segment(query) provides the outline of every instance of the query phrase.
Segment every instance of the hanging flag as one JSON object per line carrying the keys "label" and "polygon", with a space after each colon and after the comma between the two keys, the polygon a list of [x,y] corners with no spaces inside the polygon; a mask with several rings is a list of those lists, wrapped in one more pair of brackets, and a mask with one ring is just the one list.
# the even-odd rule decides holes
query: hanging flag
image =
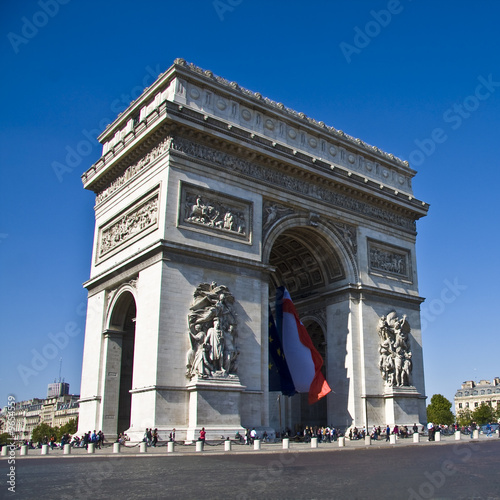
{"label": "hanging flag", "polygon": [[268,330],[269,340],[269,391],[280,391],[283,395],[292,396],[296,393],[295,389],[285,357],[282,346],[282,342],[277,330],[272,313],[269,307],[269,326]]}
{"label": "hanging flag", "polygon": [[282,311],[282,342],[286,360],[296,391],[309,394],[309,404],[313,404],[329,393],[331,389],[321,371],[323,364],[323,359],[315,347],[306,329],[299,318],[288,291],[283,287],[278,287],[276,296],[277,314]]}

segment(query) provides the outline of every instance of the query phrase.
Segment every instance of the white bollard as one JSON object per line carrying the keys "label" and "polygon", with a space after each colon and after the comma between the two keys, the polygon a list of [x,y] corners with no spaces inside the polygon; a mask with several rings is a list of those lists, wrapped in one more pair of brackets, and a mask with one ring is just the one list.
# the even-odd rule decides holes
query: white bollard
{"label": "white bollard", "polygon": [[255,439],[254,442],[254,450],[260,450],[261,448],[261,441],[259,439]]}
{"label": "white bollard", "polygon": [[20,455],[22,456],[26,456],[28,453],[28,446],[26,445],[22,445],[20,451]]}
{"label": "white bollard", "polygon": [[224,451],[231,451],[231,441],[229,440],[225,440],[224,445]]}
{"label": "white bollard", "polygon": [[89,454],[94,454],[95,452],[95,447],[94,443],[88,443],[88,447],[87,452]]}
{"label": "white bollard", "polygon": [[459,441],[460,439],[461,441],[461,431],[456,431],[455,434],[455,440]]}
{"label": "white bollard", "polygon": [[69,444],[64,444],[63,450],[63,454],[66,455],[72,454],[71,453],[71,445]]}
{"label": "white bollard", "polygon": [[174,452],[175,446],[175,445],[174,441],[169,441],[167,444],[167,452],[170,453]]}
{"label": "white bollard", "polygon": [[312,439],[311,437],[311,448],[318,448],[318,439],[317,437],[313,437]]}
{"label": "white bollard", "polygon": [[413,442],[415,443],[419,443],[420,439],[420,434],[419,436],[418,432],[414,432],[416,433],[413,433]]}
{"label": "white bollard", "polygon": [[141,442],[140,445],[140,453],[146,453],[147,451],[147,443],[145,442]]}
{"label": "white bollard", "polygon": [[396,444],[396,435],[394,434],[390,434],[390,444]]}
{"label": "white bollard", "polygon": [[1,454],[0,456],[7,456],[8,449],[8,445],[6,445],[1,448]]}
{"label": "white bollard", "polygon": [[119,442],[115,442],[114,444],[113,442],[113,453],[120,453],[121,449],[121,446]]}
{"label": "white bollard", "polygon": [[283,450],[284,449],[289,449],[289,438],[283,438],[282,443]]}
{"label": "white bollard", "polygon": [[441,434],[438,430],[435,434],[435,440],[436,442],[440,442],[441,440]]}
{"label": "white bollard", "polygon": [[371,446],[371,437],[368,435],[366,435],[364,439],[365,443],[365,445],[369,446],[370,444]]}
{"label": "white bollard", "polygon": [[203,441],[196,441],[196,452],[202,452],[203,450],[203,443],[204,445]]}
{"label": "white bollard", "polygon": [[338,440],[339,447],[345,447],[345,437],[339,437]]}
{"label": "white bollard", "polygon": [[473,432],[473,439],[479,439],[479,430],[477,429],[476,428]]}
{"label": "white bollard", "polygon": [[47,455],[49,452],[49,446],[47,444],[43,444],[41,450],[41,455]]}

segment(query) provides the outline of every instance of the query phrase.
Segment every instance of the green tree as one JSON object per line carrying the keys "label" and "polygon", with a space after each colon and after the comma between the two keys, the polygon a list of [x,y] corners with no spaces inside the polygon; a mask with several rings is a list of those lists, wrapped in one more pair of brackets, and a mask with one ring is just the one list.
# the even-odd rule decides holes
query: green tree
{"label": "green tree", "polygon": [[427,418],[428,422],[432,422],[436,424],[449,425],[453,424],[455,420],[455,417],[451,410],[452,403],[443,396],[439,394],[434,394],[431,399],[431,403],[427,407]]}
{"label": "green tree", "polygon": [[72,435],[76,433],[77,431],[77,419],[75,418],[76,419],[72,419],[68,422],[59,428],[58,429],[56,437],[57,441],[60,441],[63,435],[68,434]]}
{"label": "green tree", "polygon": [[483,401],[472,413],[473,420],[479,425],[483,425],[488,423],[494,421],[494,411],[492,407],[488,404]]}
{"label": "green tree", "polygon": [[472,412],[469,408],[464,408],[466,409],[459,410],[457,414],[457,421],[458,425],[462,427],[464,426],[468,426],[472,423],[473,419]]}
{"label": "green tree", "polygon": [[11,437],[9,433],[4,432],[0,434],[0,445],[4,445],[12,443]]}
{"label": "green tree", "polygon": [[53,435],[57,437],[58,427],[54,428],[45,423],[42,423],[33,429],[32,436],[32,441],[36,443],[37,442],[42,442],[45,436],[48,440]]}

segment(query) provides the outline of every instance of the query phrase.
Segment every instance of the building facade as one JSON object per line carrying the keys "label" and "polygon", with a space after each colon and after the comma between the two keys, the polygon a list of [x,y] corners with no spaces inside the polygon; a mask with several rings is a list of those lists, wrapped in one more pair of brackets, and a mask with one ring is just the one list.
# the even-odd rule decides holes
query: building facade
{"label": "building facade", "polygon": [[460,389],[456,392],[454,400],[455,410],[455,414],[463,410],[468,410],[473,411],[483,403],[485,403],[491,406],[495,409],[500,408],[500,378],[496,377],[491,382],[487,380],[481,380],[477,383],[473,381],[467,381],[462,384]]}
{"label": "building facade", "polygon": [[[339,426],[426,422],[420,311],[415,250],[416,221],[427,214],[428,205],[414,197],[411,181],[416,172],[406,162],[331,127],[179,59],[98,137],[103,146],[102,158],[82,175],[84,187],[96,194],[94,243],[88,291],[88,302],[80,406],[80,432],[100,428],[108,437],[124,431],[134,439],[141,440],[146,426],[165,431],[175,427],[179,438],[193,439],[204,426],[210,438],[252,426],[289,427],[330,424]],[[274,307],[275,288],[286,285],[302,320],[325,360],[325,374],[333,392],[314,405],[307,405],[307,395],[279,398],[268,389],[268,306]]]}
{"label": "building facade", "polygon": [[[79,407],[79,395],[71,395],[67,394],[62,396],[50,397],[45,399],[35,398],[29,400],[16,402],[12,413],[13,417],[12,436],[16,441],[30,440],[34,429],[43,422],[52,427],[61,427],[73,419],[78,419]],[[0,419],[5,420],[7,417],[7,412],[5,408],[0,415]],[[3,425],[2,428],[6,429],[8,425]]]}

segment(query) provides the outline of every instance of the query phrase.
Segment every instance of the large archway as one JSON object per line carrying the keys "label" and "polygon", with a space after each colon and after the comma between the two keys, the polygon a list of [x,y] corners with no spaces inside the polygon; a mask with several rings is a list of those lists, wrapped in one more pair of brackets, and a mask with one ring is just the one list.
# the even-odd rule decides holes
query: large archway
{"label": "large archway", "polygon": [[133,294],[126,289],[118,295],[111,309],[109,320],[109,326],[106,332],[108,343],[108,354],[106,362],[106,376],[108,388],[106,406],[106,410],[116,416],[116,434],[123,433],[131,426],[131,394],[133,374],[135,333],[136,303]]}
{"label": "large archway", "polygon": [[[326,296],[346,282],[350,273],[345,264],[346,259],[337,249],[332,240],[328,238],[325,230],[309,226],[289,226],[276,236],[269,251],[269,263],[275,270],[271,275],[269,286],[269,302],[273,308],[275,297],[275,291],[278,286],[286,286],[295,304],[300,317],[307,329],[316,348],[324,359],[323,372],[328,381],[328,361],[329,357],[326,318]],[[302,429],[306,426],[321,426],[329,424],[328,417],[328,396],[313,405],[308,405],[308,394],[297,394],[285,403],[286,425],[294,431]]]}

